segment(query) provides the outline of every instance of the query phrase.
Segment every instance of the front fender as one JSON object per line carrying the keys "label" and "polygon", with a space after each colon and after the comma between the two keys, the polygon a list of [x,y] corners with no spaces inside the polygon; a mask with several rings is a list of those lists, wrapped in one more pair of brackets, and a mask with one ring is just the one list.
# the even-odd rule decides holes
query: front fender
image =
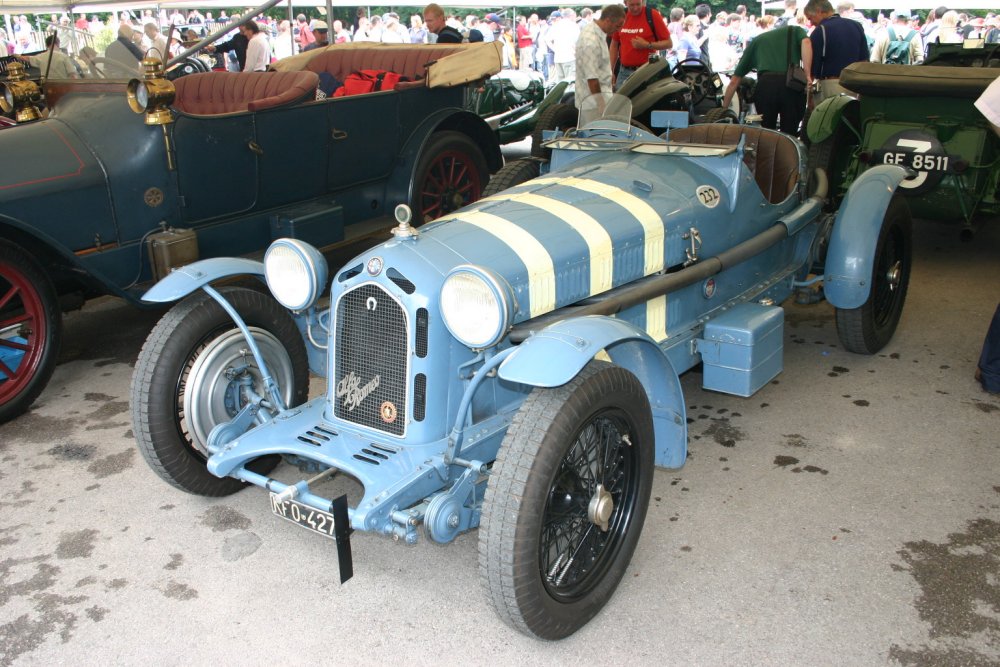
{"label": "front fender", "polygon": [[807,135],[811,143],[820,142],[832,136],[837,126],[841,121],[849,107],[856,107],[860,104],[855,98],[845,95],[841,95],[823,100],[811,113],[807,125]]}
{"label": "front fender", "polygon": [[868,300],[877,244],[885,212],[897,186],[908,176],[902,167],[891,165],[878,165],[864,172],[852,183],[835,219],[829,245],[824,271],[824,290],[827,300],[837,308],[850,309],[860,307]]}
{"label": "front fender", "polygon": [[602,316],[587,316],[560,321],[529,337],[499,366],[498,375],[504,380],[539,387],[555,387],[567,383],[603,349],[614,363],[632,372],[643,385],[651,406],[656,443],[655,464],[662,467],[677,468],[682,467],[686,459],[687,433],[684,400],[679,378],[672,365],[654,340],[641,330],[624,321]]}
{"label": "front fender", "polygon": [[213,281],[237,275],[251,275],[264,276],[264,266],[262,262],[240,258],[214,258],[199,261],[176,269],[158,282],[143,295],[142,300],[146,302],[161,303],[173,302],[181,299]]}

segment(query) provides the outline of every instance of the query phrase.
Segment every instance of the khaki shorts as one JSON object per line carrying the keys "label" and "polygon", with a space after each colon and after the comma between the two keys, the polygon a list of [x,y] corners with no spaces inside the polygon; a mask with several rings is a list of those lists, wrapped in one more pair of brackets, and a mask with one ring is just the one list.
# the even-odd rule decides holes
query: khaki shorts
{"label": "khaki shorts", "polygon": [[855,94],[840,85],[839,79],[823,79],[819,81],[819,91],[813,93],[813,100],[816,105],[828,97],[834,97],[840,94],[845,94],[856,98]]}

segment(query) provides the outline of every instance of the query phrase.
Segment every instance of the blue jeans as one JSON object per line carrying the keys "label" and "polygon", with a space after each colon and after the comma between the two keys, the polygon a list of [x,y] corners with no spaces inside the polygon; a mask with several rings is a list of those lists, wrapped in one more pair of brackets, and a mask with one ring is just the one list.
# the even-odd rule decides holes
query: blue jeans
{"label": "blue jeans", "polygon": [[636,72],[638,68],[634,68],[628,67],[621,65],[616,79],[616,90],[621,87],[630,76]]}

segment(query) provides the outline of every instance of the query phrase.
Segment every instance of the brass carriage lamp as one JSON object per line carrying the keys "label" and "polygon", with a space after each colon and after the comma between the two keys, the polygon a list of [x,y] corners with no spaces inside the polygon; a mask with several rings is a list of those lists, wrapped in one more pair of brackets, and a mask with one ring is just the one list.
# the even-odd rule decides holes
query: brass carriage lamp
{"label": "brass carriage lamp", "polygon": [[41,90],[37,84],[27,78],[23,64],[15,60],[8,65],[8,79],[0,84],[0,108],[6,113],[14,110],[16,122],[21,123],[37,120],[42,117],[38,107],[41,101]]}
{"label": "brass carriage lamp", "polygon": [[136,113],[145,114],[145,124],[150,125],[165,125],[173,122],[173,117],[168,107],[174,101],[176,92],[174,84],[163,76],[163,68],[161,59],[149,57],[142,60],[143,78],[130,80],[127,87],[128,102],[131,109]]}

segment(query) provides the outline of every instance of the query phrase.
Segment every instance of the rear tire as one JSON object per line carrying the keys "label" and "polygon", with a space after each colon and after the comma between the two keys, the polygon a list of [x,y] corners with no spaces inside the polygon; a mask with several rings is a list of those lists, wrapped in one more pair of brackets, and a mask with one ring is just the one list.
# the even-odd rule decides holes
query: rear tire
{"label": "rear tire", "polygon": [[540,165],[535,159],[520,159],[505,164],[492,178],[483,192],[483,197],[491,196],[532,179],[538,176],[540,172]]}
{"label": "rear tire", "polygon": [[897,327],[905,300],[912,261],[912,223],[907,203],[899,196],[894,196],[886,210],[875,251],[872,274],[869,280],[871,289],[868,300],[860,307],[852,309],[836,309],[837,332],[842,345],[849,351],[860,354],[873,354],[881,350],[891,339]]}
{"label": "rear tire", "polygon": [[416,226],[450,213],[478,200],[490,179],[486,160],[480,148],[465,134],[455,131],[444,131],[433,134],[421,155],[416,169],[410,205],[413,217],[412,224]]}
{"label": "rear tire", "polygon": [[[245,487],[239,479],[214,477],[205,467],[208,456],[205,440],[213,427],[233,417],[246,404],[238,382],[248,375],[257,394],[265,395],[260,372],[252,358],[243,352],[246,344],[232,320],[216,301],[201,291],[172,308],[153,329],[138,356],[131,386],[131,406],[134,432],[140,452],[155,473],[168,483],[191,494],[224,497]],[[291,315],[268,295],[240,288],[219,289],[251,329],[288,408],[300,404],[308,397],[308,363],[304,344]],[[254,462],[253,470],[264,475],[277,465],[279,457],[264,457]],[[226,373],[245,366],[242,372],[231,377]]]}
{"label": "rear tire", "polygon": [[542,146],[544,131],[560,129],[564,131],[576,125],[579,115],[577,108],[567,104],[560,103],[549,106],[540,113],[536,122],[532,135],[531,156],[548,160],[551,156],[551,149]]}

